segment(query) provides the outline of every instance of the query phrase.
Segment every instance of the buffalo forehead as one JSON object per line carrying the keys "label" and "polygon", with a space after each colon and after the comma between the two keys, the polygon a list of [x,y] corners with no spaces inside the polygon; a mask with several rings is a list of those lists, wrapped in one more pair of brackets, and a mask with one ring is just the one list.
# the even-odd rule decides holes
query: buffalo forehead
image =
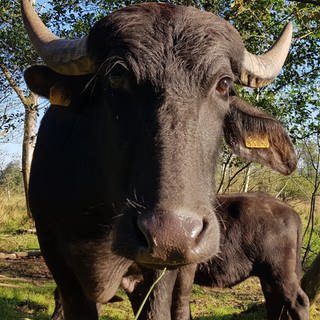
{"label": "buffalo forehead", "polygon": [[[98,64],[113,56],[126,60],[139,79],[164,79],[170,72],[175,75],[176,69],[184,70],[190,76],[202,79],[205,75],[211,77],[220,69],[223,63],[231,66],[236,73],[242,60],[244,47],[238,32],[226,21],[210,13],[200,11],[194,8],[177,6],[153,4],[143,4],[130,6],[115,12],[101,20],[92,28],[89,37],[89,52],[97,60]],[[199,83],[198,79],[193,79]]]}

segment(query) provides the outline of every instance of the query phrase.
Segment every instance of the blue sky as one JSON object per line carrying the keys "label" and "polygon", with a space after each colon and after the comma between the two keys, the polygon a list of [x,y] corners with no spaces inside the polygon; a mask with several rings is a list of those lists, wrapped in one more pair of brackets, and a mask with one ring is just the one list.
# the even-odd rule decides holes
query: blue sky
{"label": "blue sky", "polygon": [[17,160],[21,161],[22,145],[19,143],[0,143],[0,169],[13,160]]}

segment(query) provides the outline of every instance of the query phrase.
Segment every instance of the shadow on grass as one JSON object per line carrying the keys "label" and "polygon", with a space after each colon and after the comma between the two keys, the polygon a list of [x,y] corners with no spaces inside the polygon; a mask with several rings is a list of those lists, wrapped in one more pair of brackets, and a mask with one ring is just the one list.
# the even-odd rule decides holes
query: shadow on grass
{"label": "shadow on grass", "polygon": [[48,316],[46,308],[44,306],[31,301],[22,301],[18,299],[10,298],[0,298],[0,320],[15,320],[19,319],[30,318],[38,320],[48,320]]}
{"label": "shadow on grass", "polygon": [[217,315],[213,314],[210,316],[205,316],[195,317],[194,320],[265,320],[266,318],[266,314],[265,305],[263,304],[251,304],[246,310],[240,313],[235,314],[221,315]]}
{"label": "shadow on grass", "polygon": [[[3,320],[31,319],[34,320],[49,320],[51,315],[48,314],[46,307],[40,304],[36,303],[32,301],[22,301],[18,299],[10,298],[11,299],[5,298],[0,298],[0,319]],[[122,317],[102,316],[101,319],[114,320],[122,320]],[[1,291],[1,286],[0,289]]]}

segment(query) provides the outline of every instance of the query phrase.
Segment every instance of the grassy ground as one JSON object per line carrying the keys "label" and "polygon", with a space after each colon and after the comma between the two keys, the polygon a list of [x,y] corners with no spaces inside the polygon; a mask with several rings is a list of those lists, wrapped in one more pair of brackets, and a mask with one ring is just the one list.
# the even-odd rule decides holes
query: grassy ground
{"label": "grassy ground", "polygon": [[52,314],[53,310],[52,292],[54,287],[54,283],[46,281],[39,282],[28,279],[19,278],[1,277],[0,280],[0,316],[2,320],[33,319],[41,320],[48,319],[50,314]]}
{"label": "grassy ground", "polygon": [[[53,294],[54,284],[41,258],[34,258],[21,261],[13,260],[0,260],[0,320],[30,319],[39,320],[49,319],[53,311]],[[261,292],[259,282],[254,278],[246,281],[232,289],[213,289],[194,286],[191,304],[192,314],[195,320],[261,320],[265,319],[265,312],[263,303],[264,299]],[[3,201],[4,197],[0,195],[0,252],[8,252],[30,250],[35,250],[39,248],[36,235],[24,232],[32,227],[32,223],[25,215],[23,196],[12,196]],[[103,307],[101,319],[106,320],[134,320],[129,302],[123,292],[119,291],[119,295],[124,301],[108,304]],[[320,249],[320,224],[318,221],[312,245],[315,255]],[[320,298],[312,308],[310,320],[320,320]],[[298,213],[306,210],[303,206],[298,206]],[[305,222],[305,217],[301,218]]]}
{"label": "grassy ground", "polygon": [[13,194],[11,195],[0,191],[0,234],[17,234],[24,230],[26,230],[32,227],[32,222],[28,218],[26,214],[25,205],[25,200],[24,195],[20,194]]}
{"label": "grassy ground", "polygon": [[[257,279],[249,279],[233,289],[214,289],[194,287],[191,303],[192,313],[195,320],[262,320],[266,319],[262,296]],[[40,320],[48,319],[53,311],[53,301],[52,294],[54,287],[53,281],[35,280],[5,276],[0,276],[0,319],[5,320],[29,319]],[[123,292],[119,291],[118,295],[124,299],[124,301],[107,304],[103,309],[101,319],[106,320],[133,320],[133,316],[129,302]],[[318,301],[312,311],[310,320],[318,320],[320,317],[320,301]]]}

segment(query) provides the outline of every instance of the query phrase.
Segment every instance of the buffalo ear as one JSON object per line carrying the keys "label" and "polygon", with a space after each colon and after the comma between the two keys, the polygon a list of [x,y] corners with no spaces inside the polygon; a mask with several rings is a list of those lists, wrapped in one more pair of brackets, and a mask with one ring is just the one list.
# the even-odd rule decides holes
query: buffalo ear
{"label": "buffalo ear", "polygon": [[24,78],[29,89],[35,93],[46,98],[50,100],[51,104],[61,106],[69,106],[74,98],[78,97],[84,89],[91,76],[67,76],[59,74],[52,70],[48,67],[43,65],[36,65],[28,68],[24,73]]}
{"label": "buffalo ear", "polygon": [[287,133],[281,124],[271,116],[248,104],[235,96],[230,97],[230,112],[225,116],[224,127],[224,132],[225,138],[235,154],[245,160],[257,162],[266,165],[279,172],[285,175],[292,173],[296,168],[297,160],[293,145]]}
{"label": "buffalo ear", "polygon": [[27,85],[30,90],[39,95],[49,99],[50,95],[50,88],[56,83],[62,80],[63,76],[58,74],[49,68],[43,65],[36,65],[32,66],[25,70],[24,74],[24,78]]}

